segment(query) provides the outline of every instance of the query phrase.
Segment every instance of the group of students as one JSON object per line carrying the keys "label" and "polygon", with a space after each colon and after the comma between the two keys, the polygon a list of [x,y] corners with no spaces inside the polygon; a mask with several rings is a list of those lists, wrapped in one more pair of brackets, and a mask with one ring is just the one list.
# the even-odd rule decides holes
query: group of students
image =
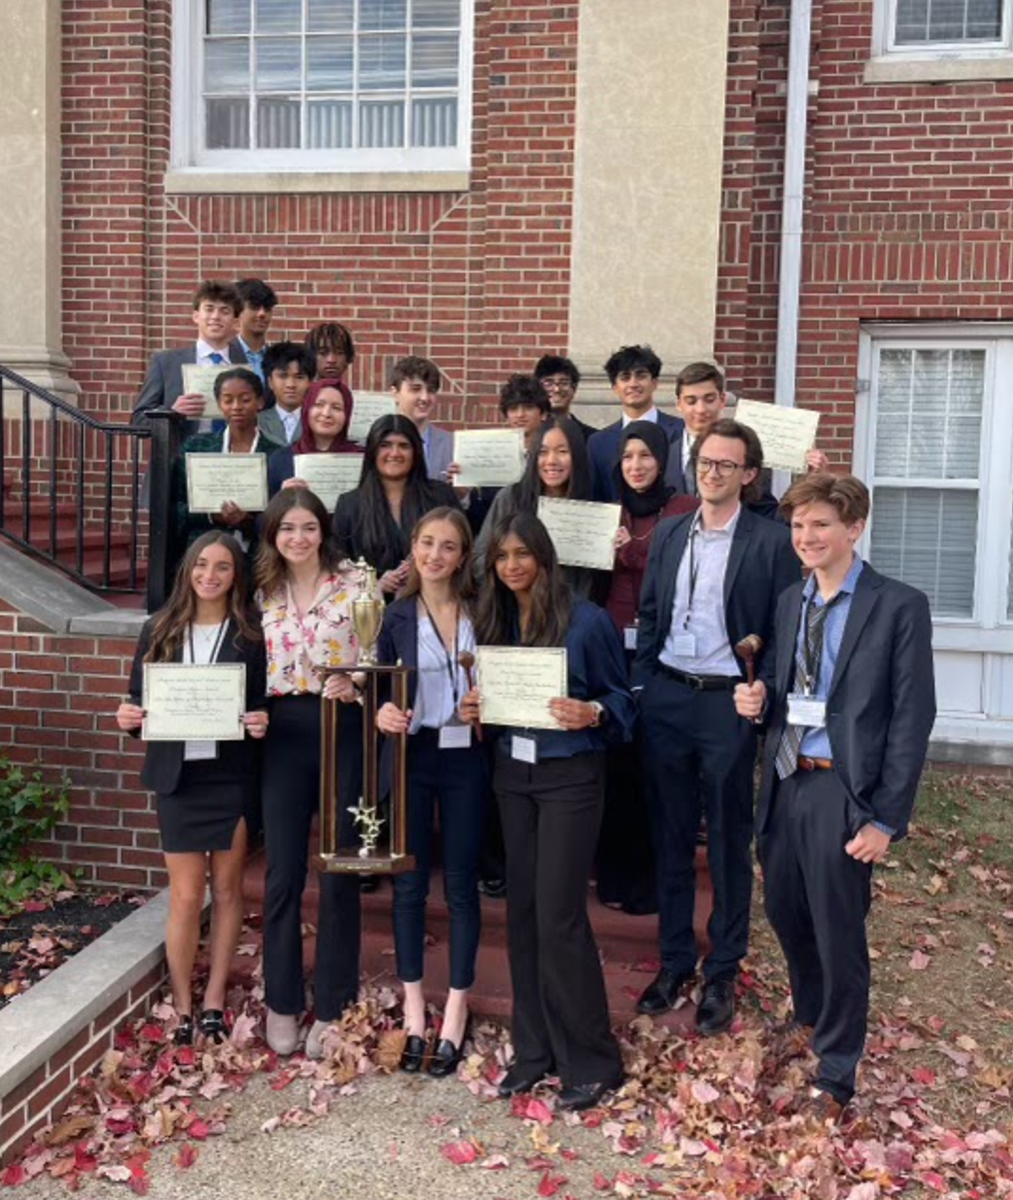
{"label": "group of students", "polygon": [[[208,1038],[225,1036],[224,986],[239,927],[239,883],[248,820],[262,806],[267,868],[263,931],[268,1043],[281,1055],[297,1049],[305,1003],[300,916],[311,824],[319,796],[321,695],[340,702],[339,797],[361,795],[362,711],[355,673],[321,674],[357,662],[350,606],[368,585],[357,559],[376,568],[377,594],[387,600],[380,659],[414,668],[407,710],[383,703],[376,719],[381,734],[408,733],[408,847],[416,866],[394,878],[394,933],[406,1032],[402,1069],[450,1075],[462,1057],[480,932],[478,873],[489,793],[495,797],[505,849],[515,1060],[498,1086],[506,1098],[558,1075],[560,1108],[588,1109],[624,1079],[587,907],[587,882],[596,876],[602,900],[636,913],[658,909],[661,969],[637,1002],[641,1013],[667,1012],[696,977],[699,954],[693,932],[696,850],[703,817],[714,897],[696,1028],[707,1037],[732,1027],[736,975],[747,948],[752,881],[753,777],[759,729],[767,725],[758,827],[767,911],[787,958],[797,1023],[808,1027],[819,1063],[808,1104],[817,1117],[837,1120],[853,1094],[868,1012],[869,964],[864,925],[871,894],[871,866],[906,829],[934,715],[929,609],[924,595],[879,575],[853,552],[868,517],[869,493],[857,478],[831,475],[819,450],[777,507],[763,486],[762,448],[753,430],[725,416],[725,382],[712,364],[693,364],[677,377],[677,419],[653,405],[662,364],[647,346],[615,352],[604,367],[623,410],[619,420],[597,432],[569,415],[580,374],[567,358],[546,356],[531,376],[513,376],[500,392],[504,419],[523,431],[528,461],[521,481],[494,494],[455,490],[448,431],[430,425],[440,374],[426,359],[402,359],[390,381],[400,412],[375,422],[366,441],[360,484],[329,513],[287,463],[259,527],[252,596],[238,522],[200,533],[187,549],[168,605],[145,625],[119,727],[138,733],[143,662],[247,661],[247,743],[149,745],[143,780],[155,793],[170,876],[169,960],[180,1042],[195,1036],[191,983],[207,852],[215,904],[210,973],[198,1026]],[[460,660],[485,644],[567,648],[568,689],[550,705],[557,729],[483,729],[480,698]],[[360,887],[354,875],[322,875],[309,1056],[323,1055],[325,1029],[358,994]],[[540,495],[613,501],[622,505],[613,572],[562,568],[536,509]],[[426,896],[437,811],[450,921],[450,984],[437,1039],[428,1028],[423,989]],[[323,378],[303,395],[298,445],[340,449],[353,398]],[[342,844],[354,840],[348,803],[340,802]],[[269,372],[276,401],[287,385]]]}

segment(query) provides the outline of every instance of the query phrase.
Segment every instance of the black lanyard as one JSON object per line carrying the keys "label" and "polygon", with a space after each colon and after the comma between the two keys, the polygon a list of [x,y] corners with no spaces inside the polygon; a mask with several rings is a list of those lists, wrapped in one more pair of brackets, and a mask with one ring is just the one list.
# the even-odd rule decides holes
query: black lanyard
{"label": "black lanyard", "polygon": [[453,645],[453,655],[447,648],[439,628],[423,596],[419,592],[419,601],[430,623],[444,653],[453,696],[455,713],[457,709],[459,694],[459,682],[457,666],[459,637],[459,607],[455,613],[455,633]]}
{"label": "black lanyard", "polygon": [[[218,633],[214,642],[209,659],[209,664],[215,664],[219,650],[229,620],[227,616],[220,624],[218,629]],[[195,654],[193,634],[193,623],[188,624],[188,633],[191,665],[197,665]]]}
{"label": "black lanyard", "polygon": [[689,536],[689,590],[686,614],[684,621],[683,629],[688,630],[691,620],[694,599],[701,563],[695,557],[695,542],[700,527],[695,517]]}

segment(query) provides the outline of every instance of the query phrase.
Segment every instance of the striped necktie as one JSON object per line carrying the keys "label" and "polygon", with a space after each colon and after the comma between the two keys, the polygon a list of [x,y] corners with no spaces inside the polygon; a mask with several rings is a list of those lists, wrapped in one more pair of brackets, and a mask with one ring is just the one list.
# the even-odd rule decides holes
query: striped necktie
{"label": "striped necktie", "polygon": [[[794,693],[812,694],[818,684],[826,621],[831,608],[845,593],[839,590],[827,603],[817,606],[813,595],[807,601],[804,613],[804,652],[796,652],[796,668],[794,682]],[[775,765],[779,779],[785,779],[795,772],[800,748],[808,727],[786,723],[775,756]]]}

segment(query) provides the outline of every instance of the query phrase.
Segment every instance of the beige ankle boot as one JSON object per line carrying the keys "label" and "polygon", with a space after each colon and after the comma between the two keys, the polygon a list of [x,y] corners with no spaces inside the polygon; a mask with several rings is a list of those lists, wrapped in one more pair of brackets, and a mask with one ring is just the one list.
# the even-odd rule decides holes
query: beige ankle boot
{"label": "beige ankle boot", "polygon": [[268,1008],[266,1012],[266,1039],[268,1046],[278,1054],[284,1056],[290,1055],[295,1051],[298,1041],[299,1022],[295,1015],[279,1014]]}

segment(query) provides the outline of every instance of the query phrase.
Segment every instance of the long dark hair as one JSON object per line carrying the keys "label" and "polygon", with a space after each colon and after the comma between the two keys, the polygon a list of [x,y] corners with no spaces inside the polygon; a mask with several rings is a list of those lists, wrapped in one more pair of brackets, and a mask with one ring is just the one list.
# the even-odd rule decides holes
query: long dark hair
{"label": "long dark hair", "polygon": [[534,437],[523,476],[513,487],[513,499],[518,510],[537,514],[538,500],[545,493],[539,470],[539,452],[549,431],[558,430],[562,432],[569,446],[571,461],[571,471],[567,486],[565,498],[575,500],[588,500],[592,499],[590,466],[584,438],[572,419],[566,417],[550,416],[538,429]]}
{"label": "long dark hair", "polygon": [[573,604],[572,595],[563,575],[550,537],[544,525],[530,512],[517,512],[496,526],[488,543],[475,623],[478,644],[507,645],[518,643],[520,626],[518,605],[514,595],[499,578],[496,568],[497,557],[504,542],[511,534],[517,537],[533,555],[539,568],[531,593],[531,611],[521,644],[532,646],[559,646],[564,644],[570,621]]}
{"label": "long dark hair", "polygon": [[191,579],[192,573],[203,552],[212,545],[222,545],[231,553],[234,569],[234,580],[228,596],[227,616],[236,628],[235,640],[259,641],[262,636],[261,627],[252,616],[248,575],[243,551],[232,534],[212,530],[202,535],[188,547],[178,567],[172,591],[167,602],[154,618],[145,662],[172,662],[182,645],[187,628],[195,618],[197,602]]}
{"label": "long dark hair", "polygon": [[[472,566],[472,557],[474,542],[473,532],[467,519],[461,511],[447,506],[441,506],[427,512],[416,524],[412,532],[411,541],[413,546],[426,526],[435,521],[446,521],[453,526],[460,540],[462,552],[461,562],[451,581],[451,588],[457,600],[466,605],[475,595],[474,573]],[[400,596],[405,597],[416,595],[421,591],[421,581],[413,557],[407,581]]]}
{"label": "long dark hair", "polygon": [[255,583],[267,597],[280,591],[287,579],[287,563],[276,547],[278,531],[285,517],[295,509],[305,510],[316,518],[320,526],[322,540],[319,554],[320,568],[329,573],[337,572],[342,557],[332,537],[330,515],[320,499],[309,489],[292,488],[280,490],[271,501],[263,515],[263,527],[255,567]]}
{"label": "long dark hair", "polygon": [[[362,557],[373,565],[389,560],[393,548],[398,559],[406,557],[410,545],[408,532],[437,502],[428,480],[422,439],[414,422],[399,414],[388,414],[377,419],[370,429],[365,446],[362,474],[360,478],[357,523],[352,532],[353,546],[341,548],[350,557]],[[383,482],[376,468],[376,461],[382,440],[393,434],[404,436],[411,446],[413,459],[403,495],[399,522],[395,521]]]}

